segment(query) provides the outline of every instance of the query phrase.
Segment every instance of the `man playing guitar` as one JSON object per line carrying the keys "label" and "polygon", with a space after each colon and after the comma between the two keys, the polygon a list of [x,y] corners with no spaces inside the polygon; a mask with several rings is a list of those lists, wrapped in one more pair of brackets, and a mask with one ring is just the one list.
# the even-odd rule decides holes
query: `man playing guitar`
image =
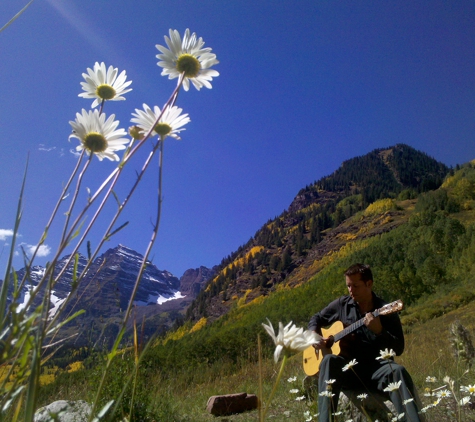
{"label": "man playing guitar", "polygon": [[352,325],[351,334],[344,334],[338,344],[339,354],[332,354],[331,347],[336,337],[324,337],[319,343],[314,345],[316,354],[321,361],[319,365],[319,390],[318,405],[320,422],[334,421],[332,413],[336,412],[340,390],[351,390],[363,394],[375,389],[385,393],[395,406],[401,421],[418,422],[422,420],[418,412],[418,402],[413,382],[409,374],[404,367],[394,362],[393,355],[401,355],[404,349],[404,337],[402,327],[397,313],[384,314],[375,312],[390,306],[373,292],[373,277],[369,265],[354,264],[344,272],[349,294],[337,299],[311,318],[308,328],[322,335],[322,329],[338,321],[345,327]]}

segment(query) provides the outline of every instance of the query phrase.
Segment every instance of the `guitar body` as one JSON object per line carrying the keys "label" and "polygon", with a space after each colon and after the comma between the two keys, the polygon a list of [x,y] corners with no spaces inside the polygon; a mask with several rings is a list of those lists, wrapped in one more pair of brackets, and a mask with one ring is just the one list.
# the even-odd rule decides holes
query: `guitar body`
{"label": "guitar body", "polygon": [[[318,373],[320,364],[324,357],[328,354],[332,354],[337,355],[340,353],[340,349],[339,342],[334,342],[330,348],[325,348],[320,350],[315,348],[311,346],[304,350],[303,355],[303,364],[304,372],[309,376],[313,376]],[[340,320],[334,323],[327,329],[322,328],[322,337],[327,338],[333,337],[340,332],[344,330],[343,324]]]}

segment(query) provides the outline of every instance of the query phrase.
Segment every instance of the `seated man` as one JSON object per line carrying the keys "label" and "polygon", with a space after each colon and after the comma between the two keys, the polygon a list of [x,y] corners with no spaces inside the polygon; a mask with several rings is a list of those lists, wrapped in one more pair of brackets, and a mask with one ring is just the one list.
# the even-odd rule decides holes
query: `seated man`
{"label": "seated man", "polygon": [[[346,327],[362,319],[364,323],[350,334],[343,337],[339,343],[340,351],[339,355],[327,354],[321,362],[319,369],[319,390],[318,405],[320,422],[328,422],[333,420],[332,413],[336,412],[340,390],[350,390],[365,393],[376,390],[386,393],[394,405],[402,421],[418,422],[422,420],[418,412],[417,398],[412,379],[404,367],[394,362],[391,351],[398,355],[402,354],[404,347],[404,335],[398,315],[394,313],[374,317],[371,312],[388,304],[372,292],[373,278],[369,265],[354,264],[345,271],[346,285],[350,294],[337,299],[311,318],[308,328],[322,334],[321,329],[339,320]],[[317,349],[326,349],[328,339],[324,338],[313,347]],[[387,349],[389,353],[384,357],[382,351]]]}

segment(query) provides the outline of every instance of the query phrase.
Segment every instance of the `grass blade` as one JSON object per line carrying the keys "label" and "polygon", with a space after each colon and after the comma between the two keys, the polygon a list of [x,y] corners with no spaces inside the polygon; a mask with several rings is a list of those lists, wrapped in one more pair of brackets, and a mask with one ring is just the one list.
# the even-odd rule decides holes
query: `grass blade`
{"label": "grass blade", "polygon": [[19,16],[25,12],[27,8],[31,5],[34,0],[30,0],[28,4],[21,9],[14,17],[1,28],[0,27],[0,32],[2,32],[4,30],[16,20]]}

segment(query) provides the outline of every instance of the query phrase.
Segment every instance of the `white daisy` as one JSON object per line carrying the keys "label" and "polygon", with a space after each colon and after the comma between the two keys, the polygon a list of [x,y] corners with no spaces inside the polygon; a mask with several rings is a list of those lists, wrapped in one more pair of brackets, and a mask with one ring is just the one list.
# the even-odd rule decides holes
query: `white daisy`
{"label": "white daisy", "polygon": [[182,109],[175,106],[166,108],[157,123],[157,120],[161,113],[160,108],[157,106],[152,110],[147,104],[143,104],[144,110],[135,109],[136,113],[131,114],[135,117],[130,120],[138,125],[144,134],[148,133],[153,126],[152,136],[159,136],[163,141],[168,135],[176,139],[181,139],[177,134],[186,129],[181,128],[190,121],[188,114],[181,115]]}
{"label": "white daisy", "polygon": [[117,129],[119,121],[114,120],[116,115],[112,114],[106,121],[106,114],[99,114],[98,110],[86,112],[83,108],[82,114],[76,112],[76,120],[69,122],[73,129],[73,134],[69,135],[69,139],[76,138],[81,142],[76,148],[76,152],[85,149],[88,155],[92,153],[96,155],[100,161],[104,158],[114,161],[120,161],[115,151],[124,150],[130,139],[124,138],[127,134],[124,129]]}
{"label": "white daisy", "polygon": [[77,96],[94,100],[91,107],[94,108],[104,100],[117,101],[126,99],[122,95],[132,90],[133,89],[127,87],[133,82],[131,81],[126,81],[127,76],[125,70],[118,75],[118,69],[110,65],[106,72],[106,69],[104,62],[100,63],[96,62],[93,69],[88,68],[87,73],[83,73],[82,75],[86,82],[80,82],[84,91]]}
{"label": "white daisy", "polygon": [[299,393],[299,389],[292,389],[288,391],[292,394],[296,394]]}
{"label": "white daisy", "polygon": [[334,396],[336,394],[334,394],[330,391],[322,391],[324,392],[320,392],[319,395],[324,397],[328,397],[330,398]]}
{"label": "white daisy", "polygon": [[460,405],[463,406],[469,403],[470,403],[470,401],[471,397],[469,396],[465,396],[467,397],[463,397],[459,402]]}
{"label": "white daisy", "polygon": [[387,347],[385,350],[381,350],[380,352],[380,356],[376,358],[376,360],[380,360],[384,359],[385,360],[392,359],[397,354],[392,349],[388,350]]}
{"label": "white daisy", "polygon": [[295,382],[297,379],[297,377],[296,376],[292,377],[288,378],[287,382],[288,381],[290,383]]}
{"label": "white daisy", "polygon": [[448,390],[447,389],[439,391],[436,393],[437,397],[442,398],[447,398],[451,396],[451,392]]}
{"label": "white daisy", "polygon": [[385,388],[384,389],[383,391],[387,392],[391,392],[396,390],[399,389],[400,386],[402,382],[400,379],[400,381],[391,383]]}
{"label": "white daisy", "polygon": [[262,325],[273,340],[276,346],[274,354],[275,363],[277,362],[282,351],[302,351],[306,349],[310,346],[318,342],[321,337],[313,331],[309,330],[303,330],[303,328],[298,328],[291,322],[284,327],[280,321],[279,324],[279,331],[277,336],[272,325],[268,319],[268,325],[263,323]]}
{"label": "white daisy", "polygon": [[157,64],[163,68],[161,75],[168,75],[169,79],[173,79],[178,77],[184,72],[183,86],[186,92],[189,90],[189,81],[191,81],[197,90],[204,86],[208,88],[212,88],[210,81],[219,74],[216,70],[210,69],[213,65],[219,63],[214,53],[211,53],[211,48],[203,48],[204,43],[202,38],[197,39],[195,33],[190,35],[189,29],[186,29],[183,40],[177,30],[169,29],[170,39],[165,35],[165,39],[168,49],[160,44],[155,47],[162,53],[155,56],[160,60]]}
{"label": "white daisy", "polygon": [[345,365],[342,369],[343,373],[344,372],[350,369],[354,366],[357,365],[358,361],[357,363],[356,359],[351,360],[347,365]]}
{"label": "white daisy", "polygon": [[305,399],[305,396],[301,396],[294,399],[297,401],[301,401]]}
{"label": "white daisy", "polygon": [[467,386],[461,386],[460,389],[461,392],[465,392],[470,394],[471,395],[475,395],[475,385],[469,385]]}
{"label": "white daisy", "polygon": [[364,393],[357,395],[357,398],[363,401],[364,400],[368,397],[368,394]]}
{"label": "white daisy", "polygon": [[426,381],[428,383],[433,383],[437,382],[437,378],[432,376],[427,376]]}

